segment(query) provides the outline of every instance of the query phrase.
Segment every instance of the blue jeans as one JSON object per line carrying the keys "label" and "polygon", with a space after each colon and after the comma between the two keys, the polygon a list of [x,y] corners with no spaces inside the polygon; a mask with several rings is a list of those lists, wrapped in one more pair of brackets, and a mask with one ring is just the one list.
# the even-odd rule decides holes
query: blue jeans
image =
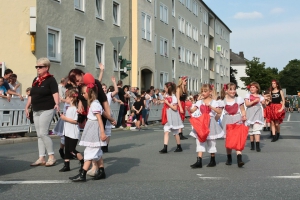
{"label": "blue jeans", "polygon": [[119,113],[117,123],[117,127],[121,126],[122,124],[122,120],[124,116],[124,105],[120,105]]}

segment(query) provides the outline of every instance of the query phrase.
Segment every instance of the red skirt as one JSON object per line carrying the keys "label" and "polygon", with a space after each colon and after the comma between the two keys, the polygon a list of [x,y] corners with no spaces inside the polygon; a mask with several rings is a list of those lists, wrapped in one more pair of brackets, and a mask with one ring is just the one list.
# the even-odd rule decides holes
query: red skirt
{"label": "red skirt", "polygon": [[284,108],[281,112],[278,111],[282,108],[282,104],[272,104],[270,105],[269,114],[270,112],[269,116],[271,121],[277,121],[281,124],[282,123],[284,118],[285,118],[285,112]]}
{"label": "red skirt", "polygon": [[182,108],[184,112],[182,114],[180,111],[179,106],[178,109],[179,113],[182,120],[183,122],[185,118],[185,101],[180,101]]}
{"label": "red skirt", "polygon": [[264,108],[264,118],[265,118],[267,123],[270,123],[271,119],[270,121],[270,111],[271,107],[272,106],[268,105]]}

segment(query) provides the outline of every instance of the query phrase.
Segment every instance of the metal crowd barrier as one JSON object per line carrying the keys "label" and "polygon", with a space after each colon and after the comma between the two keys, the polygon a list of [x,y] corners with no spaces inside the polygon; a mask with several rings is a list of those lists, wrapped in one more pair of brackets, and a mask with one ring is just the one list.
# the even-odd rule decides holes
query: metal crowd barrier
{"label": "metal crowd barrier", "polygon": [[[15,133],[33,132],[35,129],[34,124],[30,124],[30,120],[26,118],[25,110],[25,106],[27,102],[27,98],[24,98],[24,101],[22,101],[18,98],[11,98],[11,100],[9,103],[7,100],[0,97],[0,134]],[[161,116],[163,104],[157,105],[153,104],[150,106],[150,110],[148,120],[149,122],[153,121],[157,121],[161,120]],[[112,102],[110,106],[114,119],[118,119],[119,109],[119,103]],[[59,115],[57,112],[54,116],[50,126],[50,131],[54,128],[56,124],[59,119]],[[60,107],[61,113],[63,110],[63,103],[61,102]],[[188,113],[185,115],[188,116]]]}

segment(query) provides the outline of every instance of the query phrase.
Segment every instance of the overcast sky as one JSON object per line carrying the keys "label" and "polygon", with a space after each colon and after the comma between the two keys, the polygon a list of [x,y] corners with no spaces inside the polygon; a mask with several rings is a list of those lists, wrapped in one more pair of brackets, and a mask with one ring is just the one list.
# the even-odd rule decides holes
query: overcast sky
{"label": "overcast sky", "polygon": [[254,57],[260,58],[260,61],[266,63],[266,67],[273,67],[282,70],[287,65],[290,60],[296,59],[300,59],[300,0],[203,0],[224,23],[230,28],[232,32],[230,36],[230,46],[233,52],[238,53],[243,50],[246,59],[250,60]]}

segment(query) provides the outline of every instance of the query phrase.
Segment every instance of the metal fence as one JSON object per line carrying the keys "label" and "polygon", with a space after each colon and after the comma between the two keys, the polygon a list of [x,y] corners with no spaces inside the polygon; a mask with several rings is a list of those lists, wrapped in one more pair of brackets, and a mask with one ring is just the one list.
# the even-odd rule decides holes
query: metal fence
{"label": "metal fence", "polygon": [[[27,101],[26,97],[23,102],[18,98],[11,98],[11,101],[9,102],[5,99],[0,98],[0,134],[15,133],[20,133],[36,131],[35,130],[34,124],[30,124],[30,120],[26,118],[25,109]],[[155,105],[154,104],[150,106],[150,110],[148,120],[149,122],[153,121],[157,121],[161,120],[161,115],[163,104]],[[112,102],[110,108],[113,114],[113,118],[116,119],[118,118],[119,108],[119,104]],[[59,115],[57,112],[54,116],[50,126],[50,131],[54,128],[56,124],[59,119]],[[63,109],[63,103],[61,103],[60,107],[61,113]]]}

